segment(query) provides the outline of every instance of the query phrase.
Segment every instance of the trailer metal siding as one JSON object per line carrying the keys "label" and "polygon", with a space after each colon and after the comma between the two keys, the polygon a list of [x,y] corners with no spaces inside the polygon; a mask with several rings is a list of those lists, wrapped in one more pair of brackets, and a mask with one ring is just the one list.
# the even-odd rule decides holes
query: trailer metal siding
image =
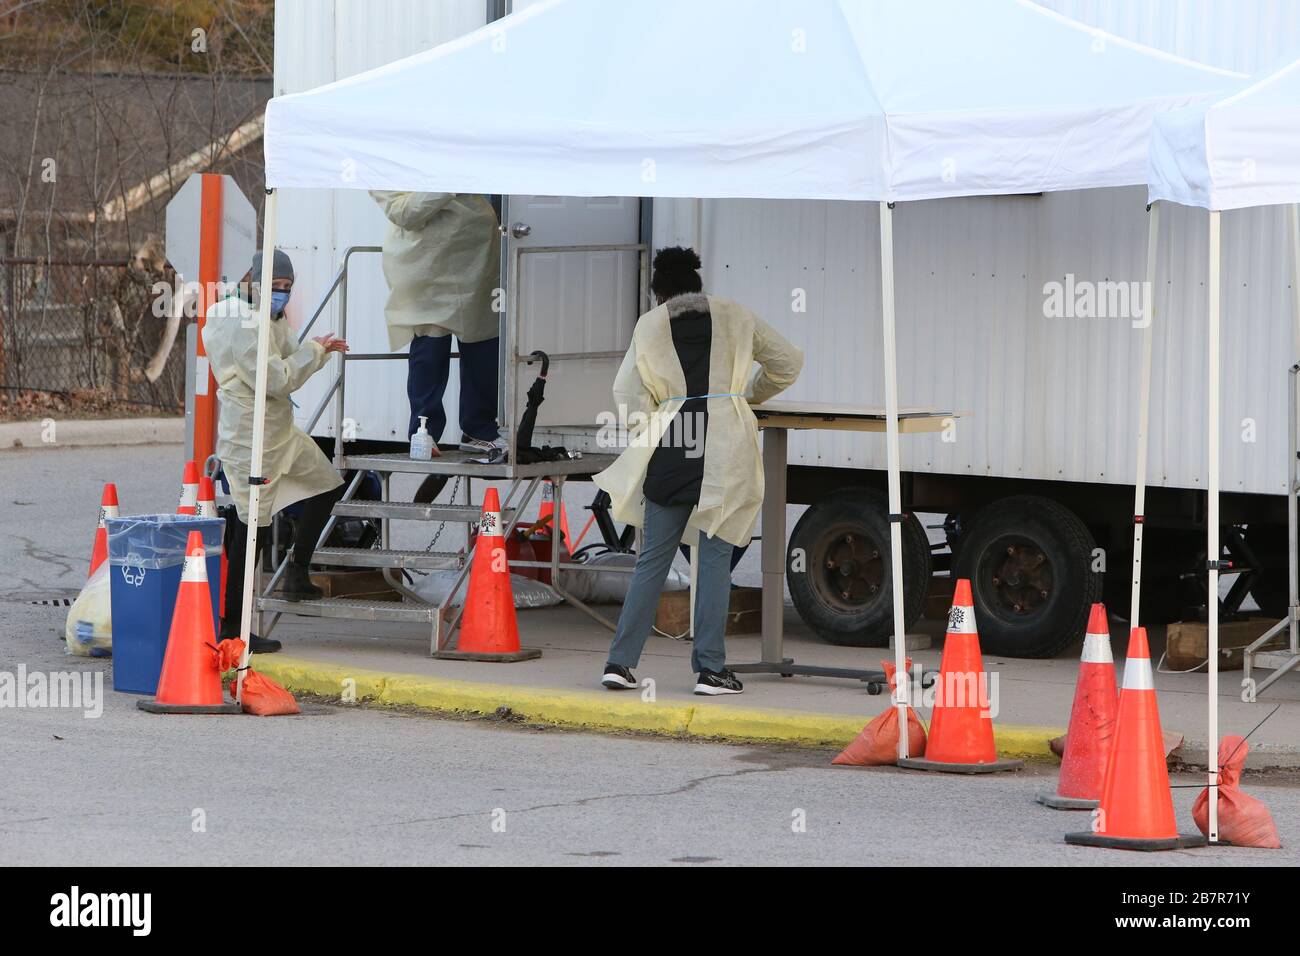
{"label": "trailer metal siding", "polygon": [[[903,204],[895,210],[900,403],[941,405],[973,413],[958,422],[953,443],[936,436],[910,436],[901,444],[905,470],[1128,484],[1133,477],[1140,334],[1124,319],[1048,319],[1043,316],[1043,284],[1072,273],[1080,279],[1142,281],[1145,269],[1145,189],[1138,187],[1043,196],[959,199]],[[869,204],[727,200],[704,203],[706,281],[712,291],[746,302],[807,351],[807,366],[791,398],[879,403],[883,402],[877,214]],[[1285,369],[1295,357],[1282,211],[1267,208],[1224,215],[1223,488],[1280,494],[1285,488]],[[1154,347],[1150,481],[1155,486],[1205,487],[1205,214],[1173,207],[1163,218]],[[276,92],[300,91],[416,52],[483,24],[484,0],[319,0],[277,6]],[[1288,0],[1043,0],[1043,6],[1124,36],[1221,67],[1251,72],[1300,45],[1300,1]],[[378,243],[384,225],[368,196],[343,190],[317,193],[289,190],[282,200],[283,244],[294,256],[303,290],[323,290],[348,245]],[[405,427],[406,403],[397,369],[389,363],[355,364],[349,376],[348,413],[359,422],[359,437],[398,437]],[[884,469],[884,440],[852,433],[825,431],[791,435],[791,462]],[[374,258],[361,262],[351,290],[352,345],[362,351],[385,351],[382,278]],[[694,231],[692,202],[662,199],[654,204],[654,243],[690,242]],[[327,384],[320,375],[303,392],[299,404],[310,410]],[[807,313],[791,310],[795,289],[806,290]],[[1255,442],[1242,440],[1245,419],[1255,421]],[[299,296],[296,308],[312,307],[315,291]],[[322,320],[321,332],[333,326],[333,309]]]}
{"label": "trailer metal siding", "polygon": [[[1055,319],[1043,316],[1044,284],[1074,274],[1079,280],[1141,282],[1145,272],[1145,188],[1137,187],[1025,197],[973,198],[902,204],[895,210],[900,404],[930,404],[972,413],[958,422],[951,443],[936,435],[909,436],[902,446],[903,468],[915,471],[1127,484],[1133,482],[1141,335],[1125,318]],[[745,301],[807,351],[806,369],[789,397],[820,401],[884,402],[876,213],[871,204],[711,201],[704,204],[706,285],[715,292]],[[1278,209],[1256,209],[1224,215],[1223,488],[1230,491],[1282,493],[1286,474],[1286,369],[1295,359],[1284,213]],[[1205,487],[1206,217],[1203,211],[1175,208],[1164,215],[1156,288],[1149,480],[1155,487]],[[1046,0],[1041,5],[1127,38],[1221,67],[1251,72],[1300,47],[1300,3],[1288,0]],[[876,436],[819,430],[790,436],[791,463],[884,469],[884,442]],[[657,244],[691,240],[693,212],[679,202],[656,204]],[[791,311],[792,289],[808,289],[808,313]]]}

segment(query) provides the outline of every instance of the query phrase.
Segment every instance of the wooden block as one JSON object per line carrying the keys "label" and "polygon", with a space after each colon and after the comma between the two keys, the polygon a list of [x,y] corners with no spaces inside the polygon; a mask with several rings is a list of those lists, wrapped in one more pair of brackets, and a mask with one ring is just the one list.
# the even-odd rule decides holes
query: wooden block
{"label": "wooden block", "polygon": [[401,601],[401,595],[384,579],[382,569],[367,569],[356,571],[341,571],[313,572],[310,576],[312,583],[324,590],[324,597],[345,597],[381,601]]}
{"label": "wooden block", "polygon": [[[733,588],[731,592],[725,634],[729,636],[743,634],[758,634],[761,629],[761,588]],[[683,635],[689,631],[690,603],[688,588],[663,592],[658,603],[655,626],[660,633],[674,636]]]}
{"label": "wooden block", "polygon": [[[1168,625],[1165,668],[1177,671],[1190,670],[1206,663],[1208,651],[1208,625],[1203,622],[1180,622]],[[1277,622],[1271,618],[1251,618],[1243,621],[1221,622],[1219,626],[1219,670],[1240,670],[1243,666],[1243,650]],[[1284,630],[1265,646],[1269,649],[1287,647],[1287,634]]]}
{"label": "wooden block", "polygon": [[923,618],[927,620],[947,620],[952,604],[956,581],[954,577],[941,577],[936,575],[931,577],[923,613]]}

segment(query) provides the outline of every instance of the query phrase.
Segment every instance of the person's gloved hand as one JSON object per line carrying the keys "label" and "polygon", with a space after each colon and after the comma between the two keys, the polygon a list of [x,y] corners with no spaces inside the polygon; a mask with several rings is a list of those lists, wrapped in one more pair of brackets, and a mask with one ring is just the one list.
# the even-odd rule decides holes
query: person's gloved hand
{"label": "person's gloved hand", "polygon": [[331,332],[326,334],[314,337],[313,340],[322,345],[326,353],[334,352],[345,353],[349,351],[349,346],[345,339],[336,338]]}

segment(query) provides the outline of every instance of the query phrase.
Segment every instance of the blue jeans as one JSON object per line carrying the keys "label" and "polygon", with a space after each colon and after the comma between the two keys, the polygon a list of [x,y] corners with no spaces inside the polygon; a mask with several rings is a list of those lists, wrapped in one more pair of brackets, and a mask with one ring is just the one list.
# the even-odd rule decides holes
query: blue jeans
{"label": "blue jeans", "polygon": [[[659,598],[683,532],[694,508],[693,504],[662,506],[646,500],[641,548],[607,661],[628,668],[636,667],[653,624]],[[725,626],[731,591],[730,583],[733,545],[721,539],[700,534],[699,539],[699,562],[694,619],[694,634],[691,664],[693,670],[721,671],[725,664]]]}
{"label": "blue jeans", "polygon": [[[494,338],[474,343],[458,342],[460,369],[459,415],[461,432],[470,437],[489,440],[499,437],[496,419],[499,339]],[[447,425],[443,399],[449,375],[452,335],[438,336],[417,336],[411,341],[409,349],[407,390],[411,413],[408,429],[408,437],[418,429],[420,416],[428,417],[427,430],[437,443]]]}

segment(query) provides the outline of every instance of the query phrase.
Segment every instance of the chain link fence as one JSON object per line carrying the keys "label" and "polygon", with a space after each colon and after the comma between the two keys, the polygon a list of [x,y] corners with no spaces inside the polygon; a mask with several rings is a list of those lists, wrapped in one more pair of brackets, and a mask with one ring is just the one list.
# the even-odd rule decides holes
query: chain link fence
{"label": "chain link fence", "polygon": [[164,275],[151,275],[121,261],[66,261],[29,258],[0,258],[0,389],[11,394],[22,391],[47,392],[89,397],[111,406],[156,408],[174,412],[184,406],[185,367],[183,326],[154,315],[155,283],[168,280]]}

